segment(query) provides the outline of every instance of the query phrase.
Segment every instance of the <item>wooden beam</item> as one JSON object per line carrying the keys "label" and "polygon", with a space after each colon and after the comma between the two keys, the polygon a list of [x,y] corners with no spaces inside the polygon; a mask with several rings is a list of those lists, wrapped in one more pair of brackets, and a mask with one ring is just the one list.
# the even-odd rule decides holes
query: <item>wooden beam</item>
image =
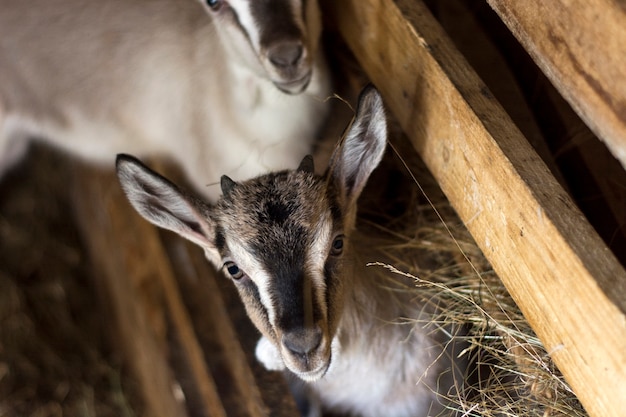
{"label": "wooden beam", "polygon": [[213,380],[207,369],[189,318],[180,297],[171,266],[154,227],[143,220],[130,206],[122,192],[117,179],[112,172],[105,174],[98,171],[77,166],[74,175],[76,182],[74,188],[76,213],[83,232],[83,236],[96,270],[100,276],[99,285],[103,297],[111,312],[110,322],[118,330],[115,339],[120,346],[126,361],[137,381],[147,415],[158,417],[183,417],[187,415],[183,401],[178,400],[173,390],[174,379],[167,360],[166,332],[168,320],[175,327],[177,340],[190,372],[190,377],[201,401],[199,414],[214,417],[225,417],[226,413],[223,408]]}
{"label": "wooden beam", "polygon": [[585,122],[621,162],[622,166],[626,167],[626,54],[623,49],[626,44],[626,7],[623,2],[611,0],[552,0],[548,2],[540,0],[487,0],[492,7],[554,85]]}
{"label": "wooden beam", "polygon": [[[535,68],[530,59],[520,59],[522,48],[509,48],[516,41],[512,38],[507,42],[497,35],[486,36],[485,27],[498,18],[486,2],[468,0],[438,0],[429,6],[447,34],[483,81],[562,186],[572,195],[585,215],[622,264],[626,266],[626,186],[626,172],[614,156],[584,123],[548,80]],[[526,86],[532,85],[525,98],[522,88],[518,87],[516,76],[521,77],[520,82]],[[543,134],[550,135],[550,146],[559,162],[557,167]],[[550,129],[542,133],[535,119],[539,115],[537,122]],[[492,36],[498,36],[500,51],[495,47]],[[511,71],[509,65],[515,61],[515,76]],[[567,172],[567,183],[558,169]],[[530,97],[533,109],[525,105]],[[506,53],[509,63],[505,63],[502,51]],[[481,15],[482,27],[476,20]],[[483,20],[485,13],[493,17]],[[506,26],[499,25],[502,31],[506,31]]]}
{"label": "wooden beam", "polygon": [[435,15],[448,36],[486,85],[537,153],[547,165],[551,172],[563,187],[567,187],[540,128],[537,123],[531,109],[528,105],[521,88],[518,84],[514,74],[496,47],[472,14],[471,5],[467,0],[439,0],[433,4],[436,8]]}
{"label": "wooden beam", "polygon": [[622,400],[626,395],[626,273],[486,88],[455,48],[421,1],[415,0],[327,0],[322,2],[326,14],[332,17],[366,72],[382,93],[389,108],[398,120],[451,202],[589,413],[597,417],[623,414]]}

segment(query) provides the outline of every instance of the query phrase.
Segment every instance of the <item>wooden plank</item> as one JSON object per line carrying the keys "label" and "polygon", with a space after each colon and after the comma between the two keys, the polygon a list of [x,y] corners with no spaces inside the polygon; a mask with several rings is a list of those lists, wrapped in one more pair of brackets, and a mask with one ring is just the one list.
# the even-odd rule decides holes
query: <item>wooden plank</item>
{"label": "wooden plank", "polygon": [[326,14],[333,17],[342,34],[371,79],[381,91],[388,105],[531,324],[591,416],[622,415],[621,399],[626,398],[626,273],[526,141],[472,70],[456,50],[423,4],[415,0],[345,0],[340,2],[329,0],[322,2]]}
{"label": "wooden plank", "polygon": [[[488,33],[489,37],[498,47],[498,51],[508,62],[522,88],[526,99],[531,105],[535,117],[548,141],[560,169],[566,177],[570,193],[594,228],[614,253],[623,266],[626,265],[626,195],[626,189],[620,184],[626,184],[626,172],[623,167],[606,146],[585,124],[542,72],[500,19],[497,13],[484,0],[444,0],[435,2],[437,6],[451,2],[464,5],[467,10],[463,15],[472,14],[481,24],[481,28]],[[493,88],[491,82],[484,78],[476,61],[472,59],[468,59],[472,66],[486,83],[532,145],[532,136],[518,122],[511,108]],[[464,39],[473,44],[474,35],[468,33]],[[444,28],[449,35],[454,34],[455,30],[451,32],[444,23]],[[461,51],[467,57],[463,48],[459,47]],[[441,22],[441,18],[436,15],[437,19]]]}
{"label": "wooden plank", "polygon": [[560,185],[566,188],[566,183],[559,170],[552,156],[551,152],[520,87],[517,82],[513,73],[496,47],[489,38],[475,18],[471,9],[472,5],[465,0],[439,0],[432,4],[437,8],[434,12],[443,28],[459,50],[485,84],[551,171],[552,175],[559,181]]}
{"label": "wooden plank", "polygon": [[110,306],[113,320],[118,330],[117,340],[120,344],[126,360],[139,384],[139,389],[146,407],[146,416],[183,417],[187,415],[183,402],[178,400],[173,390],[174,382],[167,360],[167,350],[165,345],[166,313],[176,330],[176,337],[192,373],[191,377],[202,401],[200,415],[219,417],[226,416],[213,381],[208,373],[198,344],[175,283],[171,266],[161,245],[156,230],[137,215],[124,197],[116,177],[111,173],[105,175],[77,166],[75,192],[76,210],[94,266],[101,275],[100,285]]}
{"label": "wooden plank", "polygon": [[[529,58],[522,57],[523,49],[512,36],[504,37],[498,34],[508,28],[499,21],[500,30],[494,27],[498,16],[486,3],[464,0],[437,0],[428,6],[450,38],[536,151],[562,186],[569,192],[598,233],[614,253],[622,265],[626,265],[626,193],[626,171],[607,148],[582,121]],[[504,61],[503,55],[486,35],[485,29],[492,30],[491,37],[496,37],[500,48],[515,64],[515,71],[522,84],[529,88],[526,98],[509,67]],[[550,145],[559,159],[559,167],[555,164],[543,134],[550,137]],[[526,104],[526,100],[532,96],[534,115]],[[536,115],[541,117],[536,121],[543,123],[543,127],[548,129],[542,133],[535,120]],[[567,182],[560,173],[559,168],[567,174]],[[477,23],[477,16],[481,19],[482,26]]]}
{"label": "wooden plank", "polygon": [[585,122],[621,162],[626,168],[626,54],[624,50],[626,43],[626,6],[624,2],[609,0],[552,0],[548,2],[540,0],[488,0],[488,2],[554,85]]}

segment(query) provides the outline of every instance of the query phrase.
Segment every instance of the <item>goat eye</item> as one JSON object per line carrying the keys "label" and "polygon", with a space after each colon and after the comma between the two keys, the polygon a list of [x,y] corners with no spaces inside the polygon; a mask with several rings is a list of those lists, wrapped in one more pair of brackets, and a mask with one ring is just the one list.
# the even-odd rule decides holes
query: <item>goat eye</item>
{"label": "goat eye", "polygon": [[344,246],[344,239],[343,235],[342,235],[335,237],[335,238],[331,246],[331,252],[330,250],[331,255],[336,256],[338,256],[342,254]]}
{"label": "goat eye", "polygon": [[211,9],[216,10],[220,8],[223,2],[223,0],[205,0],[206,3]]}
{"label": "goat eye", "polygon": [[242,278],[244,276],[244,272],[233,262],[228,262],[224,263],[224,267],[225,267],[227,271],[234,280],[238,280]]}

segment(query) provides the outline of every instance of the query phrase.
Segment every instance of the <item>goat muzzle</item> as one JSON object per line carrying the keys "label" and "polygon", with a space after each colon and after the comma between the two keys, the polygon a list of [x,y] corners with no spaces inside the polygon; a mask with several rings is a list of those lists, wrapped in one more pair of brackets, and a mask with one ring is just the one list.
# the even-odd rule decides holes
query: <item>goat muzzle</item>
{"label": "goat muzzle", "polygon": [[330,364],[331,352],[329,338],[325,337],[320,327],[316,326],[311,328],[301,328],[289,331],[284,333],[281,338],[281,351],[286,367],[299,377],[308,381],[319,379],[324,375]]}

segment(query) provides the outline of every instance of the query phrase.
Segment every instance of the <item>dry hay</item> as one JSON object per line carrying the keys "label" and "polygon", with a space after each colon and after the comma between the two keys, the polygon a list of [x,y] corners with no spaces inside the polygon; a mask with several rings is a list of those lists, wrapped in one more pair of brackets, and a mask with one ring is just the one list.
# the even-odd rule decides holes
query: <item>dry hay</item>
{"label": "dry hay", "polygon": [[[362,218],[373,218],[373,222],[363,221],[366,227],[379,230],[377,235],[386,236],[377,245],[386,261],[370,263],[370,267],[379,269],[383,280],[397,274],[413,279],[416,298],[428,300],[435,312],[433,319],[445,332],[452,327],[465,329],[457,337],[465,340],[468,346],[462,353],[471,365],[466,377],[465,389],[450,402],[465,416],[520,416],[524,417],[587,416],[583,408],[515,303],[440,190],[432,177],[420,163],[417,155],[412,155],[408,160],[416,162],[409,168],[413,179],[401,185],[405,203],[402,215],[382,220],[380,207],[389,202],[388,196],[377,196],[382,200],[366,203]],[[375,180],[374,189],[386,188]],[[400,154],[408,153],[405,148]]]}

